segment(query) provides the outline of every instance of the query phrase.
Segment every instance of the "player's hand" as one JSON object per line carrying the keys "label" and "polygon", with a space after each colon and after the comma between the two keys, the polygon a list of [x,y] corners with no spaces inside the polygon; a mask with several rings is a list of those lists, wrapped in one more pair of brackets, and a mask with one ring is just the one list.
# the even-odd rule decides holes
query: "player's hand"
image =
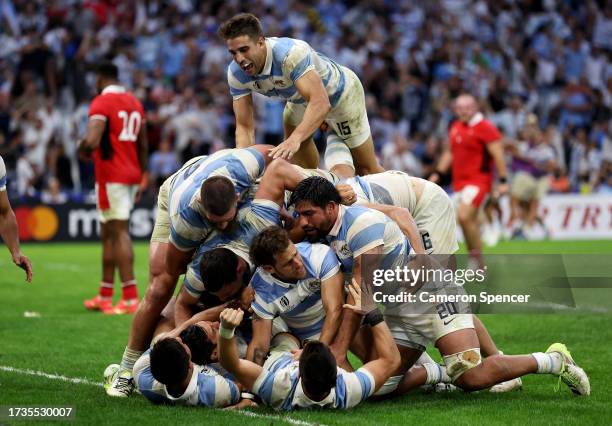
{"label": "player's hand", "polygon": [[288,161],[292,158],[299,149],[301,144],[296,140],[290,137],[276,147],[270,150],[269,156],[275,159],[280,158],[284,159]]}
{"label": "player's hand", "polygon": [[364,283],[363,289],[354,278],[349,285],[349,292],[355,302],[352,304],[347,303],[343,305],[343,308],[352,309],[356,314],[364,315],[376,308],[372,298],[371,290],[370,290],[368,285]]}
{"label": "player's hand", "polygon": [[14,255],[12,260],[15,264],[26,272],[26,281],[31,283],[33,273],[32,270],[32,265],[30,259],[24,255],[19,252],[18,254]]}
{"label": "player's hand", "polygon": [[440,176],[438,172],[434,172],[429,175],[428,180],[434,183],[438,183],[440,180]]}
{"label": "player's hand", "polygon": [[501,183],[503,184],[499,184],[496,189],[496,198],[503,196],[509,193],[509,184],[507,183]]}
{"label": "player's hand", "polygon": [[228,329],[234,329],[239,326],[244,316],[244,312],[240,309],[225,308],[220,315],[221,327]]}
{"label": "player's hand", "polygon": [[243,311],[248,312],[252,312],[251,304],[255,298],[255,293],[252,287],[248,286],[243,289],[239,297],[239,301],[240,307]]}
{"label": "player's hand", "polygon": [[345,205],[350,205],[356,202],[357,198],[356,194],[352,187],[348,184],[340,183],[336,185],[336,189],[337,189],[341,198],[341,203]]}
{"label": "player's hand", "polygon": [[224,410],[235,410],[247,408],[252,407],[257,407],[258,405],[255,401],[248,399],[244,398],[239,403],[224,408]]}
{"label": "player's hand", "polygon": [[291,349],[291,353],[293,358],[293,360],[299,360],[301,356],[303,349]]}

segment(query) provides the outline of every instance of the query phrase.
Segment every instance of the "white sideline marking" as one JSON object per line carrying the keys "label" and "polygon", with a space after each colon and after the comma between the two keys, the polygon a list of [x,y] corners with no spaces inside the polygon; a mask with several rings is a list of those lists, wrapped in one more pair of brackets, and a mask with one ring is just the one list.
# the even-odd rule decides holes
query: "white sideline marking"
{"label": "white sideline marking", "polygon": [[67,377],[62,375],[58,375],[46,373],[41,371],[37,371],[28,369],[21,369],[3,365],[0,365],[0,370],[3,371],[12,372],[20,374],[43,377],[49,379],[79,384],[85,384],[94,386],[103,387],[103,384],[98,382],[93,382],[87,379],[81,378],[77,378]]}
{"label": "white sideline marking", "polygon": [[[61,375],[51,374],[40,371],[25,369],[21,369],[4,365],[0,365],[0,371],[10,372],[19,374],[42,377],[49,379],[78,384],[82,384],[99,387],[103,387],[102,382],[94,382],[83,378],[69,377]],[[232,410],[227,410],[226,412],[240,415],[248,417],[267,419],[281,421],[298,426],[313,426],[317,425],[322,426],[326,425],[319,423],[311,423],[304,421],[278,415],[272,415],[260,414],[248,411]]]}

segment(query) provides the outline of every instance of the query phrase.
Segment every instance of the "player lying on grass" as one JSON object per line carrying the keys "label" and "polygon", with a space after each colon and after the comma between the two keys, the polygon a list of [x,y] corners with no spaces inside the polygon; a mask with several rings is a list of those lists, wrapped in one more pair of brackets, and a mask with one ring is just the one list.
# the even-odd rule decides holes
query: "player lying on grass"
{"label": "player lying on grass", "polygon": [[106,392],[111,396],[127,397],[133,390],[132,367],[149,343],[159,319],[160,314],[170,299],[180,274],[184,272],[196,249],[215,229],[223,230],[231,226],[239,206],[243,201],[241,197],[262,174],[270,159],[266,154],[270,146],[260,145],[245,149],[221,150],[209,156],[198,157],[189,161],[178,171],[166,180],[160,187],[156,220],[151,238],[149,258],[149,285],[132,322],[129,338],[121,362],[122,370],[113,384]]}
{"label": "player lying on grass", "polygon": [[306,243],[293,244],[285,230],[277,226],[273,226],[264,230],[253,239],[249,255],[257,268],[251,280],[251,285],[255,293],[255,299],[251,305],[253,312],[253,336],[247,351],[247,359],[262,366],[269,349],[273,331],[272,327],[274,318],[279,317],[287,324],[290,332],[302,342],[315,339],[329,345],[333,342],[339,326],[344,298],[343,284],[344,278],[340,270],[339,263],[333,251],[327,245]]}
{"label": "player lying on grass", "polygon": [[[200,321],[185,329],[177,336],[163,337],[156,342],[151,349],[145,352],[134,365],[134,378],[141,394],[154,403],[164,403],[194,405],[216,408],[232,406],[236,408],[255,405],[251,400],[241,398],[241,386],[217,363],[218,322]],[[237,335],[238,344],[244,354],[245,342]]]}
{"label": "player lying on grass", "polygon": [[279,410],[290,410],[310,407],[344,409],[354,407],[372,395],[388,378],[391,373],[399,366],[400,358],[388,328],[370,298],[362,299],[360,287],[353,281],[350,287],[351,304],[344,305],[360,322],[363,316],[365,324],[371,327],[375,338],[373,343],[378,357],[367,363],[355,372],[347,372],[337,366],[335,358],[328,345],[317,340],[306,343],[297,361],[289,351],[298,349],[300,344],[298,339],[287,333],[275,336],[275,348],[262,366],[247,360],[240,359],[233,330],[242,322],[243,311],[228,308],[222,312],[218,346],[220,362],[236,379],[260,397],[263,403]]}

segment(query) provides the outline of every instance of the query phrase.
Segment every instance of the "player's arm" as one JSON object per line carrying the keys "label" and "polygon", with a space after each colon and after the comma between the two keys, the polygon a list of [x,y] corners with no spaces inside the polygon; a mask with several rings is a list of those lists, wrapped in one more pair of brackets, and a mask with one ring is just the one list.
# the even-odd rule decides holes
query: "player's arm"
{"label": "player's arm", "polygon": [[247,348],[246,359],[262,366],[269,351],[270,343],[272,336],[272,320],[260,317],[255,313],[252,319],[252,339]]}
{"label": "player's arm", "polygon": [[504,149],[503,144],[501,140],[497,140],[486,144],[486,149],[493,159],[497,172],[498,179],[500,180],[500,184],[498,187],[498,192],[503,193],[507,192],[508,188],[507,179],[507,171],[504,156]]}
{"label": "player's arm", "polygon": [[450,168],[452,161],[452,155],[449,144],[446,143],[443,151],[438,162],[434,172],[429,176],[428,180],[436,183],[440,182],[441,176],[446,174]]}
{"label": "player's arm", "polygon": [[143,118],[137,139],[137,147],[139,164],[141,169],[142,174],[141,181],[138,192],[137,199],[139,199],[142,193],[146,191],[149,182],[148,161],[148,135],[146,127],[146,123]]}
{"label": "player's arm", "polygon": [[364,206],[380,211],[396,222],[409,241],[412,248],[416,254],[425,254],[425,251],[421,236],[413,217],[407,209],[383,204],[369,203]]}
{"label": "player's arm", "polygon": [[344,279],[342,272],[338,271],[335,275],[321,283],[321,294],[322,302],[325,313],[325,318],[319,340],[324,343],[330,345],[334,339],[338,331],[340,325],[342,312],[342,306],[344,302],[344,293],[343,289]]}
{"label": "player's arm", "polygon": [[236,126],[235,135],[237,148],[244,148],[255,145],[255,130],[254,111],[252,95],[250,93],[249,95],[243,96],[233,101],[233,108],[236,120]]}
{"label": "player's arm", "polygon": [[178,295],[176,299],[175,306],[174,319],[176,326],[180,326],[187,321],[192,317],[193,309],[198,302],[199,298],[189,293],[185,287],[185,285],[183,285],[180,290]]}
{"label": "player's arm", "polygon": [[[348,362],[346,356],[348,350],[361,324],[361,317],[350,310],[344,309],[342,313],[342,320],[336,337],[331,346],[332,352],[341,366],[348,366]],[[380,244],[355,257],[353,267],[353,280],[357,283],[362,283],[362,271],[373,271],[380,260],[383,248],[383,244]],[[354,303],[350,293],[347,300],[348,305]]]}
{"label": "player's arm", "polygon": [[382,314],[378,309],[375,304],[372,297],[372,289],[370,284],[366,283],[359,284],[354,279],[349,286],[349,292],[352,302],[344,306],[363,318],[363,325],[371,327],[374,348],[377,358],[367,363],[361,368],[366,370],[371,374],[374,379],[374,388],[369,394],[376,392],[401,365],[401,357],[396,344]]}
{"label": "player's arm", "polygon": [[96,116],[91,116],[88,121],[87,130],[85,138],[81,140],[78,144],[78,148],[79,152],[87,156],[91,155],[92,152],[100,145],[102,136],[104,132],[106,124],[106,120]]}
{"label": "player's arm", "polygon": [[272,201],[282,207],[284,203],[285,190],[292,191],[305,177],[290,163],[282,159],[276,159],[269,164],[262,178],[254,199],[263,199]]}
{"label": "player's arm", "polygon": [[0,193],[0,235],[10,251],[13,261],[16,265],[25,270],[26,274],[26,280],[31,283],[32,275],[32,267],[29,258],[22,254],[20,250],[18,232],[18,226],[15,214],[11,207],[6,190],[2,190]]}
{"label": "player's arm", "polygon": [[222,366],[240,382],[246,389],[251,389],[257,379],[263,371],[263,367],[250,361],[240,359],[234,335],[234,330],[241,322],[244,314],[242,310],[228,308],[222,311],[220,318],[221,325],[218,342],[219,360]]}
{"label": "player's arm", "polygon": [[330,101],[322,81],[315,69],[308,71],[295,81],[295,87],[303,99],[307,102],[307,106],[302,121],[285,141],[275,148],[271,150],[270,155],[274,158],[279,158],[290,159],[299,148],[301,143],[312,135],[319,127],[326,117],[331,108]]}

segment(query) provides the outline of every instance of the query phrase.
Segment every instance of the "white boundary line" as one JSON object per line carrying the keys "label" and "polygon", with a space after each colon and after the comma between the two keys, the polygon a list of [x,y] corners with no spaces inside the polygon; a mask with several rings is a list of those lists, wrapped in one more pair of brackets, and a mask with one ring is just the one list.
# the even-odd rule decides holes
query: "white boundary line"
{"label": "white boundary line", "polygon": [[[99,382],[94,382],[87,379],[74,377],[69,377],[61,375],[51,374],[45,372],[28,369],[22,369],[4,365],[0,365],[0,371],[2,371],[26,375],[41,377],[48,379],[78,384],[82,384],[99,387],[103,387],[103,384]],[[297,426],[313,426],[317,425],[322,426],[326,426],[321,423],[312,423],[283,416],[275,415],[259,414],[251,411],[231,410],[227,410],[226,412],[253,418],[257,418],[273,420],[285,422]]]}

